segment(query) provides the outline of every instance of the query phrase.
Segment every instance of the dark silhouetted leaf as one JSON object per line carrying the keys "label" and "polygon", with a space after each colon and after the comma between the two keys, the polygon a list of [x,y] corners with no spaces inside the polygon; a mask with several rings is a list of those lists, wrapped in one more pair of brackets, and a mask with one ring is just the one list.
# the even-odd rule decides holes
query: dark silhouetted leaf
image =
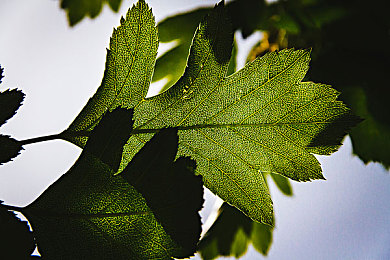
{"label": "dark silhouetted leaf", "polygon": [[[193,162],[183,158],[173,163],[177,150],[170,150],[169,162],[153,161],[143,167],[134,162],[136,169],[135,173],[128,169],[122,173],[131,182],[135,181],[132,174],[137,174],[137,170],[141,170],[142,174],[135,183],[139,187],[135,188],[121,176],[114,175],[119,164],[122,148],[132,131],[132,111],[118,109],[107,113],[93,131],[79,159],[69,171],[53,184],[35,201],[23,210],[32,225],[40,253],[44,258],[55,259],[169,259],[173,257],[187,257],[193,254],[199,233],[187,234],[186,230],[200,230],[200,223],[198,211],[201,207],[203,191],[200,178],[194,176],[190,166],[194,167]],[[165,139],[165,135],[157,134],[152,141],[149,149],[147,145],[141,152],[147,154],[155,154],[150,149],[165,149],[165,147],[177,147],[177,137]],[[178,208],[188,213],[187,218],[192,222],[182,223],[188,226],[185,230],[177,230],[175,226],[169,226],[175,221],[168,219],[178,212]],[[145,188],[142,180],[146,179],[151,187],[159,187],[163,178],[169,178],[169,189],[162,187],[164,193]],[[173,137],[176,133],[174,129],[162,131]],[[153,172],[155,163],[161,166],[158,172]],[[183,237],[189,238],[183,243],[174,239]],[[175,200],[171,200],[169,205],[164,201],[168,198],[172,198],[176,195]],[[185,189],[192,193],[177,193]],[[155,142],[162,145],[156,147]],[[195,204],[195,196],[199,196]],[[196,241],[191,245],[189,241]],[[164,175],[157,178],[158,174]]]}
{"label": "dark silhouetted leaf", "polygon": [[10,161],[14,158],[19,155],[21,150],[23,150],[22,146],[20,142],[8,136],[2,135],[0,135],[0,165],[1,165]]}
{"label": "dark silhouetted leaf", "polygon": [[[354,112],[364,118],[364,121],[351,131],[350,135],[352,142],[354,153],[358,155],[361,160],[365,163],[372,161],[377,162],[381,162],[383,166],[389,169],[390,165],[390,124],[388,124],[383,120],[376,118],[370,111],[367,102],[368,97],[363,89],[356,87],[345,91],[344,99],[349,103]],[[389,96],[384,91],[382,95]]]}
{"label": "dark silhouetted leaf", "polygon": [[196,251],[196,246],[201,234],[201,223],[198,211],[202,208],[203,202],[203,184],[200,176],[194,176],[195,165],[194,161],[188,158],[180,158],[174,163],[172,163],[176,157],[178,141],[177,133],[177,129],[163,129],[152,138],[136,155],[120,175],[125,179],[143,195],[154,214],[171,238],[175,241],[183,248],[189,250],[181,255],[176,255],[176,257],[185,257]]}
{"label": "dark silhouetted leaf", "polygon": [[[16,112],[19,108],[23,102],[24,96],[23,92],[19,90],[14,89],[12,90],[8,90],[1,92],[0,93],[0,126],[4,124],[7,120],[14,116]],[[1,85],[4,70],[0,66],[0,83]]]}
{"label": "dark silhouetted leaf", "polygon": [[116,12],[119,10],[122,0],[61,0],[61,8],[66,10],[68,18],[69,23],[72,27],[79,22],[85,17],[87,16],[91,18],[98,16],[102,9],[104,3],[106,3],[110,6],[112,10]]}
{"label": "dark silhouetted leaf", "polygon": [[247,250],[248,246],[252,243],[255,249],[264,255],[267,254],[272,242],[272,232],[273,228],[265,224],[254,222],[237,209],[224,203],[220,209],[218,217],[199,244],[199,251],[203,259],[207,260],[216,258],[220,256],[233,256],[237,258],[243,255]]}
{"label": "dark silhouetted leaf", "polygon": [[0,201],[0,253],[2,259],[29,259],[30,255],[31,255],[35,248],[35,243],[33,235],[30,230],[27,221],[22,221],[11,211],[10,211],[2,205],[2,201]]}

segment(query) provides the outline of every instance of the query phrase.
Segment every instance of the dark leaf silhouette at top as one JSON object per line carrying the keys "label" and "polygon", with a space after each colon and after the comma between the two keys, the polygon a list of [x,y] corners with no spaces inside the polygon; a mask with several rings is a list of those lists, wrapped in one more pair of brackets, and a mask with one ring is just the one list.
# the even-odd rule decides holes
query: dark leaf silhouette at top
{"label": "dark leaf silhouette at top", "polygon": [[[12,90],[8,90],[1,92],[0,93],[0,126],[2,126],[9,119],[14,116],[16,112],[19,108],[24,100],[24,96],[23,92],[19,90],[14,89]],[[0,84],[2,83],[3,73],[4,69],[0,67]]]}
{"label": "dark leaf silhouette at top", "polygon": [[[172,170],[177,172],[172,176],[164,165],[172,166],[173,162],[163,164],[158,160],[154,161],[165,167],[160,168],[160,173],[166,175],[159,178],[149,178],[150,174],[158,174],[145,168],[141,171],[152,187],[158,187],[160,183],[154,183],[168,177],[171,189],[163,188],[165,193],[163,197],[159,192],[152,194],[149,190],[138,187],[143,193],[139,192],[121,176],[114,175],[119,163],[123,144],[128,138],[132,130],[132,111],[118,108],[112,112],[107,113],[93,131],[80,157],[73,167],[56,182],[49,187],[39,198],[22,211],[32,225],[40,253],[44,258],[53,259],[171,259],[171,257],[188,257],[194,253],[195,244],[182,246],[181,241],[174,241],[183,234],[175,236],[176,228],[168,226],[174,221],[163,218],[174,215],[164,213],[168,211],[165,199],[174,197],[179,189],[197,190],[198,201],[202,201],[201,180],[191,182],[194,177],[192,172],[182,160],[174,163]],[[189,226],[196,225],[197,227],[188,230],[199,230],[199,204],[195,205],[191,203],[193,194],[182,195],[177,197],[170,209],[175,213],[187,206],[192,213],[198,221],[194,223],[190,222],[184,223]],[[158,149],[174,145],[169,143],[174,139],[159,140],[159,135],[155,135],[155,141],[164,145]],[[127,179],[132,179],[129,173],[123,172]],[[197,239],[200,235],[195,233],[187,236],[193,236]],[[159,205],[163,206],[161,215],[158,211]],[[179,174],[185,175],[180,178],[173,178]],[[146,151],[147,155],[154,152]],[[190,186],[184,187],[190,182]]]}
{"label": "dark leaf silhouette at top", "polygon": [[82,20],[85,16],[89,16],[90,18],[94,18],[99,15],[102,9],[104,3],[108,2],[107,3],[114,12],[116,12],[119,10],[122,0],[61,0],[61,8],[66,10],[68,18],[69,24],[73,26]]}
{"label": "dark leaf silhouette at top", "polygon": [[[0,93],[0,126],[1,126],[14,116],[21,105],[23,101],[24,97],[23,91],[18,90],[14,89],[12,90],[7,90]],[[21,143],[13,138],[5,135],[0,135],[0,165],[4,163],[8,162],[13,158],[19,155],[20,151],[23,149]],[[3,74],[4,69],[0,67],[0,83],[2,82]]]}
{"label": "dark leaf silhouette at top", "polygon": [[35,248],[35,243],[33,235],[30,230],[27,221],[22,221],[12,212],[7,209],[2,205],[2,201],[0,201],[0,251],[1,259],[28,259],[30,255],[31,255]]}

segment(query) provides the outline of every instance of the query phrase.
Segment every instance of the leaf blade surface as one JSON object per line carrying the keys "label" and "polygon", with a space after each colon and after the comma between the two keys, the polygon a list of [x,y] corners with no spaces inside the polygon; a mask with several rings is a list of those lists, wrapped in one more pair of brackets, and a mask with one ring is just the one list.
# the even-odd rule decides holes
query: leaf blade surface
{"label": "leaf blade surface", "polygon": [[[146,154],[155,153],[157,149],[164,149],[167,145],[174,148],[166,157],[153,161],[142,168],[140,173],[154,190],[146,189],[141,186],[133,169],[133,163],[120,175],[114,175],[120,162],[122,148],[132,131],[132,111],[118,108],[106,114],[95,128],[78,160],[72,168],[56,182],[49,187],[39,198],[23,210],[32,225],[39,249],[43,257],[54,259],[168,259],[174,257],[188,257],[194,254],[196,244],[200,235],[200,217],[198,213],[203,203],[203,194],[201,178],[193,176],[193,169],[186,167],[194,162],[186,159],[173,163],[177,149],[177,138],[165,139],[158,133],[141,152]],[[178,224],[172,219],[180,208],[185,212],[188,219],[182,220],[180,228],[186,227],[179,231],[172,223]],[[168,188],[162,187],[160,180],[166,178],[172,184]],[[190,191],[197,190],[197,193],[183,193],[177,196],[180,189]],[[174,129],[167,129],[168,134],[173,137],[177,134]],[[169,198],[175,197],[174,201],[170,201],[169,208],[164,202]],[[186,237],[187,241],[183,243],[178,238]],[[190,234],[188,230],[198,230]],[[155,142],[163,145],[156,147]],[[136,183],[130,182],[135,178]]]}

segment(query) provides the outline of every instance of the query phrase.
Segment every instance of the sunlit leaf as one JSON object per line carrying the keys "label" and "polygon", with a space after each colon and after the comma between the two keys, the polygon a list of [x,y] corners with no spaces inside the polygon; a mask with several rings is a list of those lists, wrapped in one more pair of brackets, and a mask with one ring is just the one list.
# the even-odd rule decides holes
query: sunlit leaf
{"label": "sunlit leaf", "polygon": [[[117,109],[106,114],[92,133],[79,159],[71,169],[52,185],[35,201],[23,210],[32,225],[40,253],[44,258],[53,259],[143,259],[170,259],[174,257],[187,257],[194,254],[200,234],[200,218],[198,212],[202,206],[203,194],[201,178],[193,176],[194,162],[188,159],[179,159],[173,163],[177,149],[176,129],[167,129],[156,135],[140,152],[140,157],[156,153],[162,155],[145,165],[137,165],[137,155],[128,168],[119,176],[113,174],[118,166],[123,144],[131,134],[132,112],[124,109]],[[178,217],[186,217],[178,223]]]}
{"label": "sunlit leaf", "polygon": [[[195,34],[184,74],[176,84],[164,93],[149,99],[144,98],[148,90],[149,78],[153,65],[154,51],[157,47],[154,24],[151,13],[141,0],[128,14],[128,20],[122,20],[122,24],[114,34],[110,46],[115,50],[108,53],[107,69],[101,86],[65,134],[75,131],[92,129],[102,113],[117,106],[134,107],[134,130],[125,147],[119,171],[123,170],[130,161],[146,142],[150,140],[155,132],[167,127],[177,127],[179,138],[178,156],[189,156],[197,162],[196,173],[202,175],[204,183],[210,190],[227,202],[237,207],[254,220],[273,225],[272,201],[261,173],[277,173],[298,181],[308,181],[314,179],[323,179],[320,165],[312,153],[329,154],[337,150],[346,131],[359,121],[342,102],[337,101],[338,92],[326,85],[309,82],[301,82],[307,71],[310,58],[310,50],[286,50],[270,53],[248,64],[241,70],[226,78],[233,41],[233,36],[223,4],[219,4],[201,23]],[[137,30],[130,30],[132,17],[139,17],[144,15],[147,17]],[[141,42],[142,50],[135,48],[136,44],[126,45],[129,38]],[[76,139],[70,136],[69,140],[82,146],[86,139]],[[132,71],[132,65],[136,63],[139,69]],[[122,42],[119,49],[115,48],[117,42]],[[140,60],[131,59],[140,56]]]}

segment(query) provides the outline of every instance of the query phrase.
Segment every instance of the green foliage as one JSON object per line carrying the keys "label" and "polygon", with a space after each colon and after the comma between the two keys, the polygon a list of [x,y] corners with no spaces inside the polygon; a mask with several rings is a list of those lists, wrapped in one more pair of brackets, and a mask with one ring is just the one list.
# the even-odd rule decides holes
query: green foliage
{"label": "green foliage", "polygon": [[[4,124],[11,118],[15,115],[17,111],[23,102],[24,96],[23,92],[15,89],[11,90],[7,90],[0,93],[0,127]],[[8,136],[0,134],[0,165],[9,161],[19,155],[20,151],[23,149],[22,144],[18,141]],[[0,65],[0,85],[2,82],[3,74],[4,70]]]}
{"label": "green foliage", "polygon": [[[118,29],[114,31],[108,54],[105,75],[101,86],[66,132],[67,139],[81,146],[87,138],[79,139],[72,136],[73,132],[91,130],[105,111],[120,106],[134,109],[135,124],[133,133],[125,146],[120,171],[124,169],[130,160],[153,135],[158,130],[167,127],[178,127],[179,143],[178,156],[188,156],[197,161],[196,174],[203,176],[204,185],[227,202],[235,206],[256,221],[273,224],[272,203],[262,173],[277,173],[298,181],[306,181],[323,178],[319,163],[311,153],[329,154],[337,150],[346,131],[358,121],[342,103],[336,100],[338,93],[329,86],[301,81],[307,72],[310,50],[287,50],[271,53],[256,60],[229,77],[225,77],[229,63],[233,37],[223,5],[219,5],[202,21],[195,34],[184,74],[173,87],[156,97],[145,99],[157,48],[156,32],[152,15],[145,3],[141,0],[129,13]],[[139,17],[144,17],[138,28],[132,28]]]}
{"label": "green foliage", "polygon": [[[309,67],[310,49],[287,49],[268,53],[255,59],[235,74],[234,30],[240,29],[246,37],[260,26],[268,26],[278,30],[295,20],[296,24],[285,31],[298,34],[304,27],[319,26],[320,22],[314,22],[301,12],[302,3],[281,4],[294,13],[277,18],[273,16],[279,9],[265,9],[265,2],[248,0],[231,2],[227,7],[221,2],[196,26],[198,19],[205,13],[206,9],[164,21],[159,25],[162,42],[178,41],[178,45],[159,59],[154,79],[169,78],[168,85],[175,84],[158,96],[146,98],[155,65],[158,45],[158,35],[153,15],[147,4],[140,0],[129,11],[119,27],[114,30],[107,53],[106,68],[101,86],[68,128],[56,137],[65,139],[84,149],[72,168],[50,187],[33,203],[19,210],[29,219],[40,252],[45,259],[165,259],[189,257],[196,252],[201,230],[199,212],[203,203],[203,184],[225,201],[217,220],[198,246],[204,259],[212,259],[220,255],[241,257],[250,243],[265,256],[270,248],[274,219],[272,203],[265,177],[269,174],[284,195],[292,195],[292,189],[286,177],[298,181],[324,179],[320,165],[313,154],[330,154],[338,149],[347,131],[360,121],[338,98],[339,93],[328,85],[303,81]],[[23,100],[22,92],[14,90],[0,93],[0,103],[5,109],[0,112],[0,124],[12,117]],[[0,152],[0,162],[8,161],[18,153],[22,144],[31,144],[34,140],[17,141],[7,136],[0,136],[0,145],[6,153]],[[84,10],[69,20],[76,22],[86,15],[95,16],[100,12],[102,1],[95,1],[90,12]],[[62,6],[70,11],[77,6],[75,1],[63,1]],[[264,9],[262,19],[257,21],[251,15],[245,16],[241,12],[253,14]],[[168,71],[165,67],[180,55],[177,68]],[[179,21],[182,27],[172,34],[171,26]],[[1,206],[0,210],[18,209],[11,206]],[[110,1],[111,5],[119,6],[120,1]],[[229,22],[228,13],[233,17],[233,24]],[[187,31],[196,29],[194,37]],[[48,140],[44,137],[35,140]]]}
{"label": "green foliage", "polygon": [[209,230],[199,244],[199,252],[204,260],[214,259],[220,256],[233,256],[237,258],[241,257],[246,251],[251,241],[256,250],[264,255],[266,255],[272,243],[272,232],[273,228],[265,224],[254,222],[237,209],[224,203],[219,211],[219,215],[217,219]]}
{"label": "green foliage", "polygon": [[[390,38],[388,32],[390,28],[390,21],[386,12],[387,1],[381,0],[367,6],[367,1],[303,0],[276,1],[270,4],[265,1],[247,0],[235,0],[226,5],[232,20],[234,30],[240,30],[244,38],[248,36],[257,30],[261,30],[265,36],[256,46],[248,57],[250,61],[264,54],[269,51],[290,46],[302,48],[308,48],[313,47],[313,65],[307,77],[312,80],[320,82],[329,82],[344,94],[340,97],[353,109],[356,114],[366,120],[351,132],[354,152],[366,163],[372,161],[381,163],[387,168],[390,164],[390,156],[388,152],[390,145],[387,138],[390,134],[390,121],[387,113],[389,106],[386,98],[389,93],[386,70],[390,57],[388,49]],[[177,27],[174,22],[185,24],[198,12],[205,9],[200,9],[168,18],[160,24],[171,24],[171,28]],[[183,27],[176,39],[183,37],[189,38]],[[172,33],[168,28],[160,32],[161,38]],[[185,58],[182,53],[176,52],[172,60]],[[159,68],[161,62],[158,59],[156,71],[164,70]],[[158,78],[164,78],[163,73]],[[172,76],[166,73],[167,78]]]}
{"label": "green foliage", "polygon": [[274,173],[270,173],[271,178],[272,178],[276,185],[282,193],[288,196],[291,196],[292,194],[292,188],[290,183],[288,179],[280,175]]}
{"label": "green foliage", "polygon": [[181,157],[172,163],[175,159],[177,152],[178,142],[177,129],[171,128],[161,130],[136,154],[121,175],[144,196],[156,217],[161,223],[171,238],[184,248],[189,249],[188,253],[183,254],[182,257],[186,257],[196,251],[196,246],[199,240],[201,232],[201,224],[200,217],[197,213],[202,208],[203,202],[203,184],[200,176],[195,176],[194,172],[196,165],[195,161],[188,158]]}
{"label": "green foliage", "polygon": [[[22,211],[27,217],[32,225],[40,252],[45,259],[171,259],[171,257],[187,257],[194,254],[196,244],[200,235],[200,217],[198,213],[204,200],[201,180],[193,175],[193,162],[187,159],[180,159],[173,163],[177,149],[176,131],[172,129],[161,131],[144,147],[131,163],[132,167],[122,172],[121,176],[113,175],[119,164],[118,156],[132,129],[132,112],[124,109],[117,109],[106,114],[90,137],[79,159],[71,169],[52,185],[35,201]],[[139,158],[152,153],[162,154],[147,165],[138,166]],[[179,223],[175,223],[176,217],[187,217]],[[194,230],[197,232],[187,233]]]}
{"label": "green foliage", "polygon": [[33,235],[30,231],[27,221],[22,221],[12,212],[8,210],[2,205],[2,201],[0,201],[0,251],[3,259],[28,259],[30,255],[31,255],[35,248],[35,243]]}
{"label": "green foliage", "polygon": [[93,18],[97,17],[100,13],[102,9],[104,3],[108,2],[107,3],[114,12],[116,12],[119,10],[122,0],[61,0],[61,5],[60,3],[61,8],[67,12],[68,20],[69,24],[72,26],[76,25],[79,22],[86,16]]}
{"label": "green foliage", "polygon": [[183,75],[186,65],[189,52],[189,48],[191,45],[193,34],[203,17],[210,12],[211,9],[199,9],[188,14],[178,15],[160,22],[158,26],[159,42],[165,43],[174,42],[175,46],[157,59],[152,81],[156,81],[164,79],[167,80],[161,92],[165,91],[175,83]]}
{"label": "green foliage", "polygon": [[[145,95],[144,91],[148,88],[152,74],[158,47],[158,38],[153,15],[151,11],[144,1],[140,1],[127,12],[126,19],[121,18],[121,24],[118,28],[114,30],[110,43],[110,48],[107,52],[106,68],[101,86],[98,89],[96,94],[89,100],[87,104],[65,132],[79,132],[92,130],[107,110],[111,111],[117,107],[132,108],[144,99]],[[71,136],[67,139],[81,147],[85,145],[87,138]]]}
{"label": "green foliage", "polygon": [[390,156],[389,152],[390,146],[389,138],[390,134],[390,122],[388,114],[390,107],[386,97],[390,95],[390,90],[387,75],[387,70],[390,59],[390,52],[388,48],[390,41],[389,33],[390,27],[390,20],[386,11],[388,2],[381,0],[369,5],[363,1],[331,1],[317,0],[315,5],[305,7],[311,9],[326,6],[341,10],[343,15],[329,22],[320,29],[315,29],[303,32],[299,35],[289,37],[289,44],[299,47],[308,46],[314,46],[313,61],[313,68],[308,76],[314,80],[327,80],[343,93],[341,97],[351,108],[355,113],[366,120],[353,130],[350,135],[352,140],[354,152],[366,163],[372,161],[382,163],[387,169],[390,165]]}

